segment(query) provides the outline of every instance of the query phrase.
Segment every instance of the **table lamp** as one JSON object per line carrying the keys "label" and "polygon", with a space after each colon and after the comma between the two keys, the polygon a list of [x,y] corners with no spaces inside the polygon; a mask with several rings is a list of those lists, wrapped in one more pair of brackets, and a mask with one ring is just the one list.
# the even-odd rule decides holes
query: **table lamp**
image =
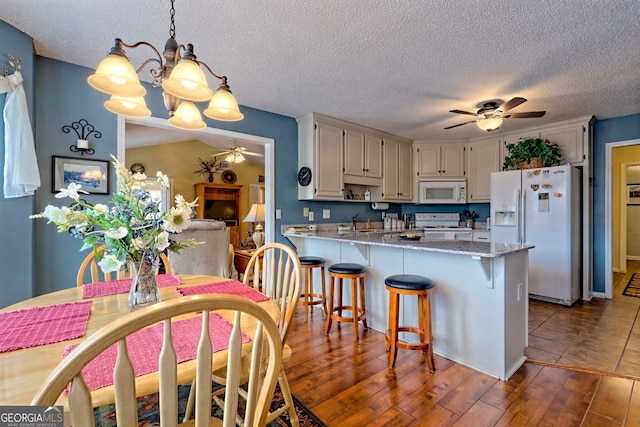
{"label": "table lamp", "polygon": [[265,220],[265,204],[260,204],[254,203],[251,208],[249,213],[243,220],[243,222],[250,222],[254,223],[254,230],[252,235],[256,248],[260,248],[264,243],[265,238],[264,231],[263,227],[261,223]]}

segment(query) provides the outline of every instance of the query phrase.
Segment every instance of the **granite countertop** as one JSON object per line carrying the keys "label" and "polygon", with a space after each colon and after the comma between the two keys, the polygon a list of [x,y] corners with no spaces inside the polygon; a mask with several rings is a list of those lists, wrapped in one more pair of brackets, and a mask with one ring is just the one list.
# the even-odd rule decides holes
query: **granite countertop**
{"label": "granite countertop", "polygon": [[351,231],[342,232],[334,231],[299,231],[293,232],[286,230],[282,233],[284,237],[304,238],[328,240],[346,243],[361,244],[374,246],[395,247],[403,249],[418,250],[432,252],[437,252],[490,258],[503,256],[512,253],[532,249],[534,245],[513,244],[436,239],[422,237],[418,240],[404,240],[399,237],[409,234],[421,235],[420,231],[406,230],[399,230],[389,231],[378,229],[370,231],[359,230],[355,232]]}

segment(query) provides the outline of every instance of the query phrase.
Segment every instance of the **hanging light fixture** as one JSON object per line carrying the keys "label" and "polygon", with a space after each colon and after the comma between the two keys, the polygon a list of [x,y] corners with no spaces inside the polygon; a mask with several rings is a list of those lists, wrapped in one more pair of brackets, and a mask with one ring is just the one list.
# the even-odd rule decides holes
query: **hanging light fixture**
{"label": "hanging light fixture", "polygon": [[226,156],[225,161],[232,163],[239,163],[244,162],[245,158],[240,151],[236,150],[233,150]]}
{"label": "hanging light fixture", "polygon": [[[112,95],[111,99],[104,104],[106,109],[116,114],[131,117],[149,117],[151,113],[144,100],[146,90],[139,81],[138,73],[150,63],[158,63],[157,67],[150,70],[154,87],[162,86],[165,106],[170,114],[169,123],[173,126],[183,129],[194,130],[206,127],[194,102],[210,101],[208,108],[204,110],[204,115],[215,120],[228,121],[238,121],[244,118],[234,97],[227,83],[227,77],[215,74],[206,63],[199,61],[194,54],[193,44],[180,45],[175,41],[174,0],[171,0],[170,18],[171,16],[170,37],[166,42],[163,57],[156,48],[148,42],[142,41],[129,45],[118,38],[106,57],[98,66],[95,73],[88,77],[88,83],[97,90]],[[150,47],[158,57],[148,59],[136,70],[131,64],[124,48],[134,49],[142,45]],[[208,87],[206,77],[201,67],[205,68],[211,75],[220,80],[220,84],[215,93]]]}
{"label": "hanging light fixture", "polygon": [[503,119],[499,116],[493,116],[491,117],[485,117],[479,118],[476,123],[479,128],[485,131],[489,132],[497,130],[501,126]]}

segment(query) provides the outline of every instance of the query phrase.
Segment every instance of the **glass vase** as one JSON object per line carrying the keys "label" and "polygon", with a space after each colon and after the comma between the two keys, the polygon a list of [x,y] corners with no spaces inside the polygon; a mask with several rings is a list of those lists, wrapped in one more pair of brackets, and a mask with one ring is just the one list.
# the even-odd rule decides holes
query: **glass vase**
{"label": "glass vase", "polygon": [[161,301],[155,273],[157,267],[157,263],[147,261],[131,262],[132,274],[132,282],[130,291],[128,304],[131,312],[143,307],[157,303]]}

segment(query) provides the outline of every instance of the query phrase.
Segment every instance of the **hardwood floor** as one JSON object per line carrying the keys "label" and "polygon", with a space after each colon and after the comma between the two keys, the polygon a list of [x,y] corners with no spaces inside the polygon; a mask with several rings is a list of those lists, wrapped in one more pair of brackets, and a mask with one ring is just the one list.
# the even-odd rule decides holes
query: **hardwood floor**
{"label": "hardwood floor", "polygon": [[[298,307],[288,338],[294,356],[284,367],[293,393],[330,426],[606,426],[640,425],[640,378],[633,375],[640,362],[640,327],[635,327],[640,299],[619,296],[610,301],[596,301],[576,306],[575,310],[550,304],[533,302],[529,357],[536,357],[540,361],[525,363],[509,381],[501,381],[435,355],[436,373],[430,373],[423,355],[415,351],[399,350],[395,371],[388,371],[384,335],[374,330],[361,331],[361,339],[356,343],[350,325],[334,326],[329,336],[324,335],[324,314],[319,308],[313,308],[306,322],[303,307]],[[627,282],[620,276],[615,290],[620,294]]]}

